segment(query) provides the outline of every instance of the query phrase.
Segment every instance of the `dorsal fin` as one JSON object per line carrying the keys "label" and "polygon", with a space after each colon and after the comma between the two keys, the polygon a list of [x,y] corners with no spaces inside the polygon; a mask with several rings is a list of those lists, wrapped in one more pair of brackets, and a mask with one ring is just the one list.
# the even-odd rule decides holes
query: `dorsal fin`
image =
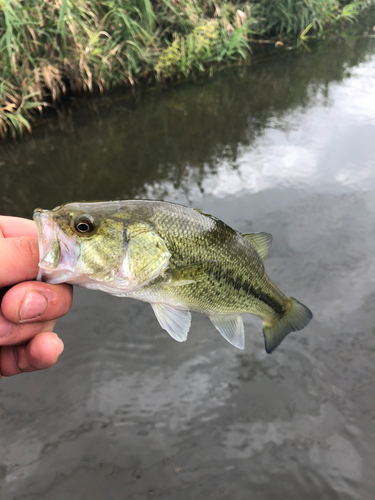
{"label": "dorsal fin", "polygon": [[218,221],[220,220],[216,217],[203,211],[203,209],[199,208],[194,208],[193,210],[201,214],[202,215],[207,217],[216,221]]}
{"label": "dorsal fin", "polygon": [[261,259],[264,260],[268,253],[270,247],[272,243],[273,238],[271,234],[262,232],[257,232],[259,233],[242,234],[243,237],[248,240],[257,252]]}

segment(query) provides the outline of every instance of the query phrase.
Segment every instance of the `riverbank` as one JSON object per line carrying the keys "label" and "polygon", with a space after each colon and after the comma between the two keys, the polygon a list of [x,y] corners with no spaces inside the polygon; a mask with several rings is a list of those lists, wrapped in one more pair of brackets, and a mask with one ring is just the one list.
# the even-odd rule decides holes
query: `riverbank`
{"label": "riverbank", "polygon": [[52,105],[69,92],[76,94],[103,90],[120,85],[135,85],[141,81],[167,80],[189,76],[195,73],[214,70],[214,66],[246,60],[257,45],[265,42],[281,48],[305,44],[309,38],[338,33],[350,23],[354,23],[364,9],[374,4],[374,0],[351,1],[331,0],[260,0],[254,3],[195,0],[105,0],[100,2],[86,1],[53,0],[23,2],[12,0],[0,0],[0,137],[10,136],[14,138],[25,130],[31,131],[32,124],[44,108]]}

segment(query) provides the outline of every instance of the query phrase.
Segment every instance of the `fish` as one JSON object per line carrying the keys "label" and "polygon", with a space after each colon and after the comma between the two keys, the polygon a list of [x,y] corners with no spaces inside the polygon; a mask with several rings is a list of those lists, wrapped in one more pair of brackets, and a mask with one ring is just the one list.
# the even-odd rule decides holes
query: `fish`
{"label": "fish", "polygon": [[245,349],[244,326],[241,314],[248,313],[262,318],[266,353],[271,353],[290,332],[301,330],[311,321],[312,313],[308,308],[292,297],[287,297],[275,286],[265,273],[264,260],[272,242],[272,235],[263,232],[242,234],[215,217],[200,210],[169,202],[149,200],[124,200],[116,201],[66,203],[51,210],[36,209],[33,215],[38,231],[39,257],[39,271],[37,280],[53,284],[66,283],[109,293],[115,296],[133,298],[150,303],[160,325],[175,341],[186,341],[191,324],[191,310],[208,315],[213,325],[228,342],[239,349]]}

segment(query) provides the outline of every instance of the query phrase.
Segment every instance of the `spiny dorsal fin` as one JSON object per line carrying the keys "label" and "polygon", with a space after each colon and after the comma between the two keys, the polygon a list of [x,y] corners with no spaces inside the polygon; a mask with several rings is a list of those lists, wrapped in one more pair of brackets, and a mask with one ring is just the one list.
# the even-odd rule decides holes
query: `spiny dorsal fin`
{"label": "spiny dorsal fin", "polygon": [[172,338],[179,342],[186,341],[191,322],[191,313],[186,309],[172,306],[167,304],[159,303],[150,303],[153,309],[160,326],[168,332]]}
{"label": "spiny dorsal fin", "polygon": [[271,234],[262,232],[257,233],[243,234],[241,235],[248,240],[255,249],[263,261],[268,253],[270,247],[272,243],[273,238]]}
{"label": "spiny dorsal fin", "polygon": [[244,349],[244,327],[242,319],[239,314],[218,314],[214,315],[209,315],[211,321],[216,328],[227,341],[236,347],[240,349]]}

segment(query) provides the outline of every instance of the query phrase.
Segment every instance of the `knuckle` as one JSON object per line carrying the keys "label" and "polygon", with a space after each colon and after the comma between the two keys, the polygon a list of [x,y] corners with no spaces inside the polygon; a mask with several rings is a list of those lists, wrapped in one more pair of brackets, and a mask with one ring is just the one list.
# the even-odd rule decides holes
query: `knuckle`
{"label": "knuckle", "polygon": [[21,371],[18,366],[18,362],[16,348],[15,346],[5,346],[0,348],[0,372],[2,376],[7,377],[20,373]]}
{"label": "knuckle", "polygon": [[34,238],[26,237],[20,237],[18,240],[18,245],[16,244],[15,246],[18,252],[22,255],[27,254],[25,255],[31,256],[34,260],[38,261],[39,260],[39,256],[38,247]]}

